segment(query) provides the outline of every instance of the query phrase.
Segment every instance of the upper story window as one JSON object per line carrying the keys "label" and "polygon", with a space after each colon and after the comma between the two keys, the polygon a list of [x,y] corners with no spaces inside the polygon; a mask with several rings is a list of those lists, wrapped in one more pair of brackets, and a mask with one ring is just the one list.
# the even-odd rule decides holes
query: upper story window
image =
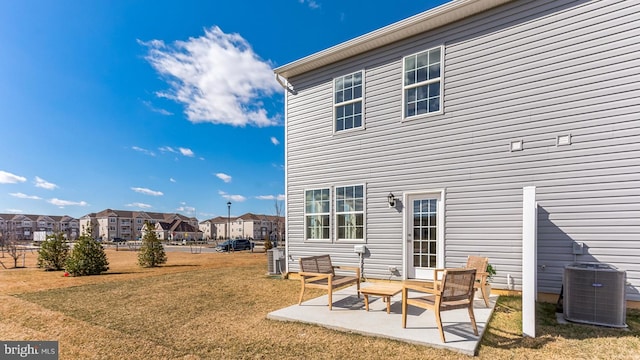
{"label": "upper story window", "polygon": [[363,93],[363,72],[359,71],[351,74],[340,77],[334,79],[334,108],[335,132],[349,129],[362,127],[363,119],[362,115]]}
{"label": "upper story window", "polygon": [[116,219],[114,218],[109,218],[109,221],[112,223],[116,222]]}
{"label": "upper story window", "polygon": [[306,190],[305,193],[305,240],[315,239],[330,240],[330,188]]}
{"label": "upper story window", "polygon": [[335,194],[336,208],[335,212],[337,228],[337,240],[364,240],[364,185],[357,185],[355,186],[335,187]]}
{"label": "upper story window", "polygon": [[403,59],[403,105],[404,119],[423,114],[438,113],[442,113],[442,75],[443,51],[442,47],[436,47],[423,52],[408,56]]}

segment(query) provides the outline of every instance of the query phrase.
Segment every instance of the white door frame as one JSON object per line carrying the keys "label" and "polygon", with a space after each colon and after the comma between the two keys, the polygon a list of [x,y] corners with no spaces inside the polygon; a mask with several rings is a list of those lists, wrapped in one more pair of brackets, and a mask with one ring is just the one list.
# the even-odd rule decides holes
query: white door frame
{"label": "white door frame", "polygon": [[[403,206],[404,210],[403,219],[403,281],[408,279],[410,259],[408,253],[412,238],[408,234],[409,222],[408,215],[413,212],[408,208],[413,205],[409,203],[409,197],[419,195],[432,196],[438,199],[437,212],[438,213],[437,222],[438,231],[437,254],[436,262],[439,269],[444,267],[445,236],[445,197],[446,193],[445,189],[426,189],[428,190],[405,192],[403,194]],[[419,279],[432,280],[433,274],[429,271],[424,278],[422,277]]]}

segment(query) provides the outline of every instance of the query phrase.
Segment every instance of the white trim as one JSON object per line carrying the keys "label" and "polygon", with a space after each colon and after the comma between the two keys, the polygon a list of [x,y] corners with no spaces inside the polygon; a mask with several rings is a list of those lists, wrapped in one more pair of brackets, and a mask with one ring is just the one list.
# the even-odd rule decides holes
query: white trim
{"label": "white trim", "polygon": [[418,191],[403,192],[402,196],[403,210],[402,222],[403,226],[402,235],[402,270],[402,280],[408,280],[408,267],[409,263],[408,252],[409,252],[408,245],[409,241],[407,232],[408,228],[407,218],[409,202],[408,200],[410,196],[435,194],[439,194],[438,211],[438,240],[437,258],[436,260],[438,268],[442,268],[446,265],[444,263],[446,246],[445,231],[446,221],[445,216],[446,188],[442,188],[438,189],[429,189]]}
{"label": "white trim", "polygon": [[[402,113],[401,118],[401,122],[414,120],[432,116],[440,115],[444,114],[444,107],[443,109],[444,101],[444,77],[445,69],[444,58],[445,44],[440,44],[442,45],[432,47],[410,54],[403,56],[402,61],[401,87],[402,91],[401,97],[402,101],[401,108]],[[415,83],[407,87],[405,84],[406,62],[406,58],[424,53],[428,53],[436,48],[440,48],[440,75],[437,79],[427,80],[419,83]],[[420,86],[428,85],[436,82],[440,82],[439,111],[427,112],[423,114],[418,114],[406,117],[406,90],[409,88],[416,88]]]}
{"label": "white trim", "polygon": [[[332,207],[333,213],[332,217],[333,223],[333,229],[335,242],[346,243],[366,243],[367,235],[366,237],[367,226],[366,228],[367,220],[367,200],[367,183],[352,183],[354,184],[338,185],[333,185],[333,200]],[[357,186],[362,186],[363,196],[363,208],[362,212],[363,218],[363,239],[342,239],[338,237],[338,225],[337,218],[338,214],[337,203],[337,188],[348,187],[354,187]]]}
{"label": "white trim", "polygon": [[[365,69],[361,69],[353,72],[338,76],[332,78],[332,116],[333,122],[332,127],[334,135],[352,131],[361,130],[365,129],[365,101],[364,103],[365,95]],[[361,73],[361,97],[353,99],[336,103],[335,94],[336,96],[336,89],[335,85],[336,79],[351,75],[358,74],[356,73]],[[361,125],[357,127],[353,127],[348,129],[336,130],[336,110],[338,106],[342,106],[352,104],[357,102],[361,102]]]}
{"label": "white trim", "polygon": [[384,27],[366,34],[274,69],[274,72],[286,78],[290,78],[319,68],[363,53],[379,47],[394,43],[399,41],[460,20],[514,0],[455,0]]}
{"label": "white trim", "polygon": [[[332,217],[333,209],[332,210],[333,204],[332,197],[333,199],[334,186],[324,186],[318,185],[318,186],[306,188],[303,189],[303,197],[302,201],[303,205],[303,242],[311,242],[332,243],[334,238],[332,229],[333,227]],[[307,226],[306,191],[324,190],[329,189],[329,211],[320,213],[312,213],[315,215],[328,215],[329,219],[329,235],[328,239],[318,238],[307,238]]]}
{"label": "white trim", "polygon": [[537,238],[536,234],[537,224],[536,186],[526,186],[523,188],[522,233],[522,316],[523,336],[535,337],[535,304],[537,296]]}

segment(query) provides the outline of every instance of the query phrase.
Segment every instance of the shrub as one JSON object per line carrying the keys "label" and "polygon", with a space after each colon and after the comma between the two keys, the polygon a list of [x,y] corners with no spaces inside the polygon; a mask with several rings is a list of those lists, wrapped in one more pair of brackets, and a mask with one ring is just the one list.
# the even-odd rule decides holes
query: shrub
{"label": "shrub", "polygon": [[65,269],[70,275],[75,276],[98,275],[109,270],[108,261],[103,248],[99,242],[92,238],[90,234],[84,233],[78,239],[65,263]]}
{"label": "shrub", "polygon": [[57,234],[48,235],[46,239],[42,244],[38,252],[38,256],[37,265],[39,268],[43,268],[48,271],[58,271],[64,269],[65,263],[69,255],[69,247],[62,233],[55,233]]}
{"label": "shrub", "polygon": [[264,240],[264,247],[265,251],[266,251],[273,248],[273,245],[271,241],[269,236],[266,236]]}
{"label": "shrub", "polygon": [[145,222],[145,229],[141,247],[138,256],[138,262],[141,267],[154,267],[166,263],[167,259],[163,246],[153,230],[152,226],[149,222]]}

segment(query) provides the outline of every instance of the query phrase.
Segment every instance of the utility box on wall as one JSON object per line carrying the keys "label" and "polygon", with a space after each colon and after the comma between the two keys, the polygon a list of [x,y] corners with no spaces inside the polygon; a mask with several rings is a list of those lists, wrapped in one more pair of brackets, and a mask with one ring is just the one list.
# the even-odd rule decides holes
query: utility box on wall
{"label": "utility box on wall", "polygon": [[563,283],[565,293],[563,306],[564,318],[569,321],[613,327],[626,327],[626,304],[625,295],[626,273],[610,265],[595,263],[575,263],[565,267]]}

